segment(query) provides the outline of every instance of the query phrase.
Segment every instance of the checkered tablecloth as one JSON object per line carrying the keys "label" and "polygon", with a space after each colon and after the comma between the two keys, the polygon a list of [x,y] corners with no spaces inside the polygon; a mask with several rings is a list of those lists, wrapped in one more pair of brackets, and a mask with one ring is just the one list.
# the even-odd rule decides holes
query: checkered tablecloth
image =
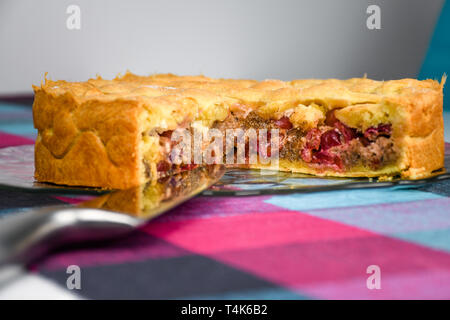
{"label": "checkered tablecloth", "polygon": [[[54,282],[61,292],[67,291],[68,265],[78,265],[81,270],[81,289],[69,292],[81,298],[129,298],[282,299],[389,299],[450,298],[450,180],[414,189],[377,189],[250,197],[198,197],[165,214],[128,237],[105,243],[65,249],[47,256],[29,268],[28,274]],[[32,126],[31,109],[3,103],[0,107],[0,147],[32,143],[36,133]],[[0,190],[0,215],[30,207],[66,202],[75,203],[78,199],[68,196],[59,196]],[[367,279],[378,266],[381,289],[369,289]]]}

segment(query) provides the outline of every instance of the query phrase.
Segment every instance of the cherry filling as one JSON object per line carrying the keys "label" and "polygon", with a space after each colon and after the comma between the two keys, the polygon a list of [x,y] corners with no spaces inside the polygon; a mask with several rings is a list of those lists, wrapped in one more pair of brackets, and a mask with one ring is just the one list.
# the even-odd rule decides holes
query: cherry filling
{"label": "cherry filling", "polygon": [[391,125],[389,124],[381,124],[376,127],[371,127],[367,129],[364,133],[364,137],[370,141],[374,141],[380,136],[384,136],[389,137],[391,134]]}
{"label": "cherry filling", "polygon": [[[389,138],[391,134],[391,124],[381,124],[376,127],[371,127],[367,129],[362,133],[354,129],[347,126],[341,122],[335,117],[334,112],[330,112],[327,116],[325,124],[334,128],[323,131],[317,128],[309,130],[306,135],[306,142],[303,149],[301,150],[300,155],[303,161],[333,168],[337,170],[342,171],[348,161],[349,155],[350,145],[362,148],[369,146],[375,142],[380,137],[385,137]],[[380,164],[380,159],[373,159],[371,166],[375,167]],[[351,141],[356,139],[362,144],[352,144]]]}
{"label": "cherry filling", "polygon": [[[253,111],[245,114],[245,117],[238,117],[232,113],[224,121],[215,123],[214,127],[226,134],[226,130],[239,128],[248,129],[267,129],[267,140],[260,146],[258,134],[257,151],[259,155],[259,147],[266,147],[266,154],[269,158],[273,152],[270,142],[271,136],[270,129],[279,129],[279,153],[281,158],[297,162],[300,157],[304,162],[312,164],[317,168],[331,168],[338,171],[342,171],[347,168],[358,163],[377,169],[381,164],[396,160],[396,151],[390,138],[392,130],[391,124],[382,124],[366,129],[363,133],[345,125],[337,119],[333,111],[329,112],[326,117],[325,125],[305,131],[300,128],[295,128],[288,117],[284,116],[277,120],[264,119]],[[198,166],[191,164],[174,165],[170,161],[168,156],[176,142],[171,141],[172,131],[165,131],[160,136],[160,143],[164,158],[157,165],[157,171],[164,172],[178,170],[190,170]],[[249,148],[247,140],[245,148],[246,164],[249,160]]]}
{"label": "cherry filling", "polygon": [[306,143],[300,154],[302,160],[308,163],[314,163],[332,167],[338,170],[342,170],[344,167],[344,163],[339,153],[333,152],[332,148],[346,144],[357,137],[356,130],[350,128],[338,121],[333,121],[334,128],[324,131],[316,128],[309,130],[306,136]]}
{"label": "cherry filling", "polygon": [[339,130],[337,129],[331,129],[322,134],[320,138],[320,145],[324,151],[329,149],[335,146],[337,146],[342,144],[341,139],[341,134]]}
{"label": "cherry filling", "polygon": [[[261,120],[261,122],[264,122],[263,128],[268,128],[279,129],[279,138],[278,149],[282,150],[286,142],[286,138],[287,134],[293,127],[293,125],[290,120],[286,115],[277,120]],[[261,144],[259,138],[259,134],[257,140],[257,153],[259,154],[260,149],[261,145],[264,149],[265,147],[267,157],[272,157],[272,150],[271,139],[272,139],[270,130],[267,131],[266,141],[262,141],[263,146]],[[248,162],[249,155],[248,151],[249,147],[247,141],[246,148],[246,162]]]}
{"label": "cherry filling", "polygon": [[[279,140],[278,149],[281,150],[286,142],[286,133],[290,131],[294,127],[287,116],[284,116],[277,120],[270,120],[264,119],[259,116],[254,112],[250,112],[247,117],[248,118],[241,119],[242,123],[233,123],[232,126],[224,125],[218,127],[223,130],[230,128],[236,128],[243,127],[244,129],[248,128],[259,129],[267,129],[266,141],[260,141],[260,137],[258,133],[257,137],[256,148],[256,153],[260,155],[260,148],[263,148],[262,152],[265,156],[270,157],[272,156],[271,135],[270,129],[279,129]],[[250,154],[249,147],[249,141],[247,141],[245,147],[245,163],[249,164],[249,158]]]}

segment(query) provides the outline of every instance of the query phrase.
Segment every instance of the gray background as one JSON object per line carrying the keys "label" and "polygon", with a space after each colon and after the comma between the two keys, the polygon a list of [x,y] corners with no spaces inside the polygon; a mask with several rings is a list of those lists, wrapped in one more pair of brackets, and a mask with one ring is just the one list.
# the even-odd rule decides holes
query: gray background
{"label": "gray background", "polygon": [[[216,77],[271,78],[289,79],[311,77],[328,77],[347,78],[367,74],[370,78],[385,79],[417,76],[442,4],[443,0],[392,0],[388,1],[334,0],[223,0],[219,1],[205,0],[108,1],[104,0],[69,1],[45,0],[0,0],[0,94],[25,93],[31,91],[31,84],[39,84],[47,70],[51,79],[84,80],[99,74],[107,78],[128,70],[140,74],[159,72],[171,72],[179,74],[203,74]],[[81,30],[67,30],[66,25],[66,7],[75,3],[81,7]],[[367,30],[366,25],[368,4],[378,4],[381,8],[381,30]]]}

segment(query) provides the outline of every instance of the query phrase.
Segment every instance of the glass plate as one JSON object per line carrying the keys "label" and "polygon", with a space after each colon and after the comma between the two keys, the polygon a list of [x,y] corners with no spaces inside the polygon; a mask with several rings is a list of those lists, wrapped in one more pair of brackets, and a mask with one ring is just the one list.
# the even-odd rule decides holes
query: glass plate
{"label": "glass plate", "polygon": [[450,179],[450,149],[446,143],[445,156],[445,167],[434,172],[433,175],[425,179],[415,180],[407,180],[394,177],[388,181],[380,181],[376,178],[345,178],[319,177],[310,175],[295,173],[261,170],[233,169],[227,171],[218,183],[203,192],[203,195],[222,196],[243,196],[273,194],[302,193],[363,188],[378,188],[383,187],[410,188],[419,187],[431,183],[447,179]]}
{"label": "glass plate", "polygon": [[[240,196],[268,194],[298,193],[363,188],[392,187],[416,187],[450,178],[450,148],[446,148],[445,161],[445,168],[437,171],[429,178],[417,180],[404,180],[397,178],[387,181],[379,181],[375,178],[341,178],[319,177],[302,174],[263,170],[229,169],[218,183],[202,193],[203,195],[224,196]],[[36,192],[75,194],[102,194],[110,191],[97,188],[64,186],[46,183],[35,182],[33,175],[34,171],[34,145],[25,145],[0,149],[0,188],[19,189]]]}

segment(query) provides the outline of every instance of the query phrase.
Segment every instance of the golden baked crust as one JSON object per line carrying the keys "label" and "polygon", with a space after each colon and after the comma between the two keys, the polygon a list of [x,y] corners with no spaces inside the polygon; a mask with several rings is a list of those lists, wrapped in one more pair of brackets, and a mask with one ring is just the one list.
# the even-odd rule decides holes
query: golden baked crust
{"label": "golden baked crust", "polygon": [[[278,119],[289,112],[291,121],[295,127],[312,128],[323,122],[327,111],[334,110],[338,120],[350,127],[362,130],[381,123],[392,123],[392,139],[400,150],[400,156],[395,164],[376,170],[357,168],[344,172],[329,170],[318,171],[300,162],[280,161],[280,169],[314,174],[338,176],[380,176],[401,174],[405,178],[417,179],[428,176],[432,171],[443,167],[444,149],[442,107],[442,89],[444,81],[406,79],[387,81],[378,81],[362,78],[344,80],[328,79],[295,80],[287,82],[276,80],[255,81],[250,80],[214,79],[203,76],[178,76],[170,74],[160,74],[144,77],[128,73],[113,80],[105,80],[100,77],[83,82],[73,82],[45,80],[40,87],[33,86],[35,93],[33,108],[34,124],[38,131],[35,149],[35,178],[39,181],[70,185],[77,185],[124,189],[144,183],[148,179],[149,172],[155,174],[159,156],[158,133],[174,129],[194,121],[201,121],[206,128],[227,118],[231,106],[238,104],[244,105],[265,119]],[[264,165],[251,165],[256,169]],[[144,157],[147,161],[147,169],[143,162]]]}

